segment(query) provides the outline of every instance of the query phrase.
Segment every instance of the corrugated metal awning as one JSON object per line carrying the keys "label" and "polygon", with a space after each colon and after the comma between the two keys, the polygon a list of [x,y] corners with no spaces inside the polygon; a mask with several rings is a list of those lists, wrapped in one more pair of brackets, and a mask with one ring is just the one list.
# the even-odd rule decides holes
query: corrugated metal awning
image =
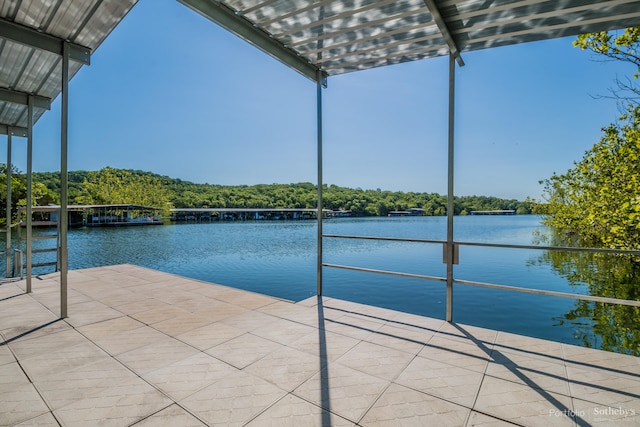
{"label": "corrugated metal awning", "polygon": [[[640,25],[640,0],[179,0],[313,80],[344,73],[454,53],[461,63],[460,53],[493,47]],[[67,41],[71,53],[70,76],[74,75],[84,65],[89,63],[91,55],[131,9],[138,0],[0,0],[0,133],[7,133],[10,126],[13,134],[24,134],[27,123],[27,95],[33,95],[35,122],[49,107],[51,102],[61,91],[61,59],[62,43]]]}
{"label": "corrugated metal awning", "polygon": [[8,127],[12,127],[12,134],[24,135],[27,124],[27,95],[34,95],[34,122],[48,109],[51,102],[62,91],[61,56],[63,43],[67,43],[70,50],[70,76],[74,76],[82,66],[89,63],[91,54],[105,39],[135,4],[138,0],[1,0],[0,5],[0,133],[7,133]]}
{"label": "corrugated metal awning", "polygon": [[459,53],[494,47],[580,34],[587,32],[605,31],[640,25],[640,1],[634,0],[178,0],[310,78],[317,81],[318,75],[327,76],[445,55],[452,51],[462,65]]}

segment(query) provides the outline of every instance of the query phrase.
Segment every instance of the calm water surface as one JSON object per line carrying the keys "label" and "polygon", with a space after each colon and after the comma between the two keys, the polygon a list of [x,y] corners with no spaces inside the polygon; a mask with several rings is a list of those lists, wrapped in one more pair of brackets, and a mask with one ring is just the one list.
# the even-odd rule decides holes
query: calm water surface
{"label": "calm water surface", "polygon": [[[296,301],[316,295],[316,223],[312,221],[281,221],[277,222],[229,222],[122,228],[94,228],[74,229],[69,232],[69,264],[71,269],[129,263],[206,281],[213,282]],[[454,289],[454,320],[458,322],[581,345],[593,326],[591,319],[581,318],[568,321],[562,319],[575,305],[574,300],[456,285]],[[324,295],[437,318],[445,317],[445,283],[324,268]],[[569,283],[544,262],[539,262],[542,251],[461,247],[460,262],[454,269],[455,278],[501,284],[578,293],[587,291]],[[441,245],[337,239],[325,238],[324,243],[324,262],[445,277]],[[351,218],[327,220],[324,224],[324,232],[330,234],[400,237],[444,240],[446,236],[446,217],[405,217],[401,218]],[[546,232],[538,216],[479,216],[457,217],[455,221],[455,240],[462,241],[520,244],[532,244],[539,232]],[[598,347],[598,336],[593,336],[591,345]]]}

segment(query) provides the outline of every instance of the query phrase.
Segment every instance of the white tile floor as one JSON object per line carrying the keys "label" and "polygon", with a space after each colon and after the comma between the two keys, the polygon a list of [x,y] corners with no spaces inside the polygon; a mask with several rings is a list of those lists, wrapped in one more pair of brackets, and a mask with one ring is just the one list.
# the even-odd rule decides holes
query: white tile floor
{"label": "white tile floor", "polygon": [[41,426],[211,426],[215,425],[284,426],[511,426],[599,426],[640,425],[640,358],[631,357],[431,319],[329,298],[313,298],[295,303],[129,265],[70,271],[69,275],[69,318],[60,321],[58,277],[53,275],[33,279],[33,293],[24,294],[25,281],[0,282],[0,425]]}

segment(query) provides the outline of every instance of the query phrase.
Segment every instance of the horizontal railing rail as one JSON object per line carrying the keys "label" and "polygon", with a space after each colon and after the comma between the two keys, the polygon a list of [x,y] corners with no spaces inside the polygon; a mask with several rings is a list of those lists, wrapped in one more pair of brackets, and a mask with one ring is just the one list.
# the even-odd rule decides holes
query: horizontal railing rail
{"label": "horizontal railing rail", "polygon": [[442,277],[434,276],[422,275],[410,273],[397,272],[393,271],[374,269],[359,267],[341,265],[326,263],[321,264],[325,267],[327,267],[348,270],[366,272],[388,275],[410,278],[420,279],[434,281],[439,281],[446,282],[446,278]]}
{"label": "horizontal railing rail", "polygon": [[[630,255],[640,255],[640,250],[630,250],[618,249],[600,248],[561,246],[529,245],[491,243],[479,242],[454,241],[454,245],[465,246],[487,247],[500,248],[525,249],[556,251],[567,251],[593,253],[617,254]],[[377,236],[338,235],[334,234],[323,234],[322,237],[331,238],[366,240],[392,241],[403,242],[446,244],[447,240],[427,239],[404,238]]]}
{"label": "horizontal railing rail", "polygon": [[[524,293],[543,295],[597,302],[640,307],[640,301],[570,293],[489,283],[458,279],[453,278],[453,283],[470,286],[487,288]],[[558,246],[524,245],[455,241],[453,245],[513,249],[526,249],[552,251],[569,251],[589,253],[619,254],[636,256],[640,255],[640,250],[628,250],[601,248],[589,248]],[[434,281],[446,282],[446,277],[433,276],[367,268],[326,263],[322,263],[323,267],[381,274],[402,277]],[[443,240],[404,238],[373,236],[339,235],[335,234],[322,234],[322,238],[334,238],[364,240],[438,244],[446,245],[447,241]]]}
{"label": "horizontal railing rail", "polygon": [[593,253],[616,254],[629,255],[633,255],[635,256],[640,255],[640,250],[628,250],[620,249],[598,248],[563,246],[524,245],[500,244],[492,243],[470,242],[463,242],[455,241],[454,244],[462,246],[490,247],[497,248],[529,249],[537,250],[558,251],[567,251],[576,252]]}
{"label": "horizontal railing rail", "polygon": [[569,293],[553,291],[519,287],[471,281],[467,280],[454,279],[454,283],[471,286],[488,288],[525,293],[553,296],[567,298],[590,301],[624,305],[635,306],[640,307],[640,301],[595,296]]}
{"label": "horizontal railing rail", "polygon": [[333,238],[351,239],[370,240],[391,241],[404,242],[427,243],[446,244],[447,242],[443,240],[420,239],[410,238],[383,237],[379,236],[367,236],[345,235],[327,234],[323,234],[322,237]]}

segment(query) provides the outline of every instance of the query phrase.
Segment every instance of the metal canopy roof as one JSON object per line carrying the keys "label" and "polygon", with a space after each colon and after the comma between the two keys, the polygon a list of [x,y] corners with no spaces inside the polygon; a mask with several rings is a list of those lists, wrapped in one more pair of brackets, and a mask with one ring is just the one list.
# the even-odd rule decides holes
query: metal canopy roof
{"label": "metal canopy roof", "polygon": [[[578,34],[640,25],[640,0],[178,0],[315,81],[322,80],[327,76],[453,53],[462,65],[461,52]],[[61,92],[61,57],[63,42],[70,48],[70,76],[74,75],[82,66],[89,63],[91,55],[131,9],[138,0],[0,0],[0,133],[26,135],[28,95],[33,95],[35,122],[50,106],[51,101]]]}
{"label": "metal canopy roof", "polygon": [[34,122],[49,108],[52,100],[61,92],[62,84],[61,58],[64,42],[69,46],[70,67],[69,75],[73,77],[81,67],[89,64],[91,54],[105,39],[135,4],[138,0],[0,0],[0,133],[8,133],[10,127],[11,133],[25,136],[27,123],[27,105],[28,95],[33,95],[34,109]]}
{"label": "metal canopy roof", "polygon": [[587,32],[605,31],[640,25],[640,1],[634,0],[178,0],[186,5],[256,46],[313,80],[343,73],[445,55],[451,52],[462,66],[461,52],[580,34]]}

